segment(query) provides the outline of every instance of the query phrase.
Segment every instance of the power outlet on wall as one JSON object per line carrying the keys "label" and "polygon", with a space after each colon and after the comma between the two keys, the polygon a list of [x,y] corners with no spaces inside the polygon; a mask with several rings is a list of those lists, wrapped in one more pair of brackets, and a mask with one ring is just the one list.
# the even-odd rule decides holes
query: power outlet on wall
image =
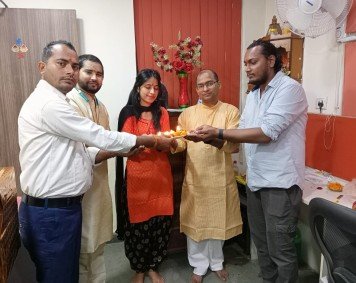
{"label": "power outlet on wall", "polygon": [[327,108],[327,98],[316,98],[315,108],[321,110],[326,110]]}

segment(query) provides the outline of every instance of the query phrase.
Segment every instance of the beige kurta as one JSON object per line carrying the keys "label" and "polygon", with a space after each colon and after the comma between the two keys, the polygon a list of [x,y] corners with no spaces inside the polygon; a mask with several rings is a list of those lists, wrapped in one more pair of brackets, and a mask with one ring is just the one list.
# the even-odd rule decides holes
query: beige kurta
{"label": "beige kurta", "polygon": [[[94,253],[98,246],[112,239],[113,233],[113,222],[112,201],[108,181],[108,173],[107,162],[104,161],[94,167],[93,174],[93,183],[91,188],[85,193],[82,204],[83,219],[82,226],[81,249],[81,253]],[[80,94],[77,89],[73,89],[67,96],[72,104],[80,115],[88,118],[100,125],[109,130],[109,117],[105,106],[99,101],[90,100],[88,101],[82,96]]]}
{"label": "beige kurta", "polygon": [[[231,152],[237,150],[239,145],[226,142],[221,149],[209,145],[202,142],[196,143],[189,141],[179,140],[177,152],[187,148],[187,154],[185,172],[185,178],[183,183],[180,210],[180,230],[195,241],[199,241],[207,239],[215,239],[226,240],[242,232],[242,221],[240,211],[240,205],[236,182],[234,176],[233,165],[231,156]],[[238,127],[239,112],[237,108],[229,104],[223,103],[219,101],[214,107],[208,107],[202,104],[195,105],[183,111],[178,120],[178,124],[184,129],[188,131],[193,130],[204,124],[210,125],[219,128],[230,129]]]}

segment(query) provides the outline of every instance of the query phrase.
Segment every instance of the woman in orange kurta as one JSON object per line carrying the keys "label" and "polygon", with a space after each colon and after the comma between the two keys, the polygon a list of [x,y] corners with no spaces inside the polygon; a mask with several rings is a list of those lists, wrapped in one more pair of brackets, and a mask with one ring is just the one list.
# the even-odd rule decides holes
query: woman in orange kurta
{"label": "woman in orange kurta", "polygon": [[[157,151],[153,148],[146,148],[143,152],[128,158],[126,166],[125,177],[122,193],[122,203],[124,231],[125,253],[130,262],[131,268],[137,272],[132,282],[143,282],[146,271],[153,282],[163,282],[163,278],[156,270],[166,255],[173,210],[173,184],[170,164],[166,153]],[[119,121],[119,130],[137,135],[148,135],[155,134],[159,131],[170,131],[169,118],[167,110],[161,106],[160,96],[161,92],[161,80],[158,72],[150,69],[145,69],[138,74],[127,105],[121,110]]]}

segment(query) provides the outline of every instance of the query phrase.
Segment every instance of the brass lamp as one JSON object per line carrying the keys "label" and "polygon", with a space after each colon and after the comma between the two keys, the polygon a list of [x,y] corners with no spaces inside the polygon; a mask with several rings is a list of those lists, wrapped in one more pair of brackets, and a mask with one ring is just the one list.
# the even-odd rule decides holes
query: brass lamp
{"label": "brass lamp", "polygon": [[282,30],[278,22],[277,23],[277,19],[275,15],[274,15],[272,19],[272,23],[270,24],[268,29],[267,32],[266,36],[281,34],[280,35],[282,34]]}

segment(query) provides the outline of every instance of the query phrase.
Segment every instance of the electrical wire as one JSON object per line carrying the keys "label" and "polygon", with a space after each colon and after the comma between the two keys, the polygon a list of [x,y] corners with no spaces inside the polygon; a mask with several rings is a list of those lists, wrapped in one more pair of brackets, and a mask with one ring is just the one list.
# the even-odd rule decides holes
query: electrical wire
{"label": "electrical wire", "polygon": [[0,0],[0,2],[6,7],[4,8],[8,8],[7,4],[2,0]]}
{"label": "electrical wire", "polygon": [[[338,46],[337,67],[335,80],[336,78],[336,85],[335,106],[333,112],[333,114],[327,116],[326,119],[324,126],[324,146],[327,151],[331,150],[333,144],[335,133],[335,122],[336,118],[334,114],[336,114],[340,113],[340,93],[342,93],[343,85],[342,81],[343,73],[343,65],[344,55],[342,51],[341,53],[341,48],[344,48],[344,46],[340,44]],[[327,145],[327,136],[331,136],[331,140],[329,145]]]}
{"label": "electrical wire", "polygon": [[[326,118],[326,120],[324,126],[324,145],[325,149],[329,151],[332,147],[334,139],[335,129],[335,124],[336,116],[332,115],[328,115]],[[331,135],[331,140],[329,145],[327,145],[327,140],[326,142],[327,136],[327,134]]]}
{"label": "electrical wire", "polygon": [[344,56],[344,52],[345,51],[340,49],[342,48],[344,49],[344,44],[338,44],[337,57],[337,64],[336,69],[335,84],[336,88],[335,103],[333,114],[342,114],[340,108],[340,96],[342,100],[342,96],[339,95],[343,93],[343,78],[344,72],[343,68]]}

